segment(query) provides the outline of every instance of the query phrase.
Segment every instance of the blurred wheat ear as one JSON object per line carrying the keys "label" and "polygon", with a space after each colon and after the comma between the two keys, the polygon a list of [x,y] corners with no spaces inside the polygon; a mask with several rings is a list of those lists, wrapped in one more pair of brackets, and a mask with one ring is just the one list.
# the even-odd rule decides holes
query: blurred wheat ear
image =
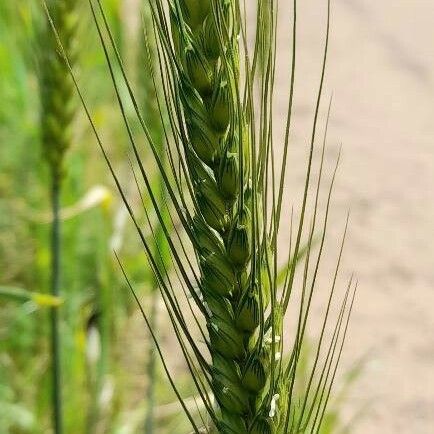
{"label": "blurred wheat ear", "polygon": [[[137,184],[141,194],[149,198],[169,249],[174,274],[159,265],[161,253],[152,248],[153,240],[146,236],[106,152],[81,90],[76,81],[77,90],[102,151],[141,240],[148,260],[157,282],[182,353],[205,410],[191,411],[184,401],[168,368],[167,355],[161,347],[148,316],[124,270],[124,275],[149,327],[167,376],[195,433],[251,434],[320,432],[346,335],[355,292],[354,280],[349,280],[336,321],[331,324],[330,314],[345,237],[346,227],[322,323],[314,362],[306,385],[297,384],[297,374],[325,240],[335,171],[330,185],[324,217],[319,224],[318,211],[326,138],[324,134],[317,184],[312,182],[313,160],[329,40],[330,2],[326,2],[327,16],[324,51],[298,223],[283,213],[283,194],[291,133],[297,39],[297,1],[292,2],[292,64],[286,130],[283,139],[283,158],[279,161],[275,155],[276,141],[273,129],[273,104],[276,57],[277,2],[258,0],[256,22],[246,21],[244,4],[236,0],[149,0],[153,23],[151,31],[157,37],[159,69],[153,76],[154,86],[163,88],[164,97],[158,100],[159,109],[167,114],[169,125],[162,124],[165,135],[164,158],[141,111],[108,25],[102,2],[89,0],[91,9],[138,171]],[[294,232],[284,269],[278,266],[279,250],[278,235],[282,222]],[[148,153],[145,159],[131,129],[128,110],[132,107],[140,124]],[[296,303],[297,319],[293,336],[284,340],[284,318],[291,300]],[[151,158],[161,175],[166,195],[162,201],[149,179],[148,170]],[[306,222],[310,190],[314,197],[309,226]],[[314,234],[320,231],[318,250],[313,250]],[[253,48],[248,41],[247,32],[256,34]],[[295,276],[300,259],[302,266],[300,283]],[[175,220],[183,224],[184,236],[176,229]],[[283,343],[293,341],[284,358]],[[64,54],[73,78],[74,74],[65,49]],[[166,209],[170,209],[170,221],[163,218]],[[292,297],[299,286],[297,301]]]}
{"label": "blurred wheat ear", "polygon": [[[72,141],[72,124],[76,108],[76,104],[74,96],[74,85],[58,47],[57,41],[48,22],[41,33],[39,53],[39,78],[41,107],[40,116],[42,140],[43,157],[47,163],[50,172],[52,215],[51,244],[51,292],[54,297],[58,297],[61,291],[61,235],[60,204],[62,180],[64,173],[64,157]],[[59,316],[59,308],[54,306],[51,310],[51,347],[52,381],[53,430],[57,434],[61,434],[63,430],[62,399],[61,352],[61,338]],[[47,1],[47,6],[55,23],[64,47],[69,53],[71,65],[76,63],[76,48],[75,39],[78,17],[76,10],[77,4],[76,0]]]}

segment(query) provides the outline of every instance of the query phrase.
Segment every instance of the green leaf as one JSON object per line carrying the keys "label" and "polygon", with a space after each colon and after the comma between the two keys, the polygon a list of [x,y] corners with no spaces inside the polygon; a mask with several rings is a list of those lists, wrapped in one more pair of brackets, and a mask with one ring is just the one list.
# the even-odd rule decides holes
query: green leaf
{"label": "green leaf", "polygon": [[35,292],[31,292],[21,288],[1,286],[0,289],[0,298],[6,299],[23,303],[29,301],[33,301],[37,306],[42,307],[57,307],[61,305],[63,301],[60,297],[56,297],[51,295]]}

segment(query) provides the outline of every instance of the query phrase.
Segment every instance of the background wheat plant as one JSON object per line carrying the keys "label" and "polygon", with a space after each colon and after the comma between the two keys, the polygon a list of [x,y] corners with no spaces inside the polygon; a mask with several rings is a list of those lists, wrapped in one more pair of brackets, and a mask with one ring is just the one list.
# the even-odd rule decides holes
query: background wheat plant
{"label": "background wheat plant", "polygon": [[[149,2],[154,26],[145,28],[145,42],[150,34],[157,38],[159,69],[151,74],[155,89],[163,87],[163,99],[156,94],[165,139],[164,158],[141,111],[108,23],[102,2],[89,0],[90,5],[131,147],[133,175],[143,200],[151,200],[153,215],[164,236],[175,273],[168,273],[160,250],[155,251],[142,223],[138,221],[121,181],[110,161],[77,81],[76,87],[117,186],[140,237],[150,266],[157,282],[183,356],[196,386],[198,410],[192,411],[181,396],[146,310],[142,310],[168,378],[195,432],[215,432],[227,434],[308,433],[320,432],[346,334],[355,292],[353,281],[349,281],[337,318],[329,325],[343,243],[322,320],[314,360],[305,385],[297,384],[298,370],[325,239],[334,174],[327,199],[324,219],[318,224],[318,210],[327,128],[324,135],[317,182],[312,182],[313,158],[317,137],[317,126],[327,58],[330,20],[330,2],[328,9],[321,74],[310,141],[304,188],[297,220],[283,213],[283,197],[291,135],[297,40],[297,1],[292,4],[292,61],[286,129],[283,139],[283,157],[278,160],[275,153],[277,141],[273,127],[273,102],[278,2],[258,1],[256,26],[252,29],[246,18],[246,4],[235,0],[154,0]],[[132,130],[131,111],[136,116],[153,159],[152,165],[141,156],[141,144]],[[287,338],[284,334],[284,318],[293,299],[295,307],[292,314],[296,324]],[[149,167],[158,168],[165,194],[161,196],[161,187],[150,183]],[[290,246],[279,246],[280,227],[291,228]],[[307,225],[309,191],[313,193],[313,203]],[[150,216],[146,222],[155,238],[155,224]],[[64,46],[62,50],[73,77],[74,73]],[[296,279],[297,264],[303,259],[300,279]],[[279,266],[282,251],[288,256],[283,268]],[[314,254],[314,236],[318,231],[320,241]],[[140,300],[124,271],[129,286],[139,304]],[[170,219],[163,218],[169,208]],[[167,112],[168,126],[163,122]],[[183,231],[176,226],[179,220]]]}
{"label": "background wheat plant", "polygon": [[[72,141],[72,126],[75,110],[74,88],[66,66],[57,48],[57,42],[48,23],[41,37],[44,42],[43,47],[40,51],[41,128],[43,151],[43,156],[49,167],[51,182],[52,221],[51,244],[51,259],[52,263],[51,290],[53,296],[59,297],[61,289],[61,247],[60,210],[61,188],[64,169],[64,156]],[[51,342],[53,429],[56,434],[61,434],[63,430],[61,356],[61,336],[59,318],[59,306],[51,308]],[[75,37],[78,21],[77,8],[77,1],[73,0],[50,1],[48,5],[51,14],[56,23],[60,37],[69,53],[72,64],[76,62],[76,48]]]}

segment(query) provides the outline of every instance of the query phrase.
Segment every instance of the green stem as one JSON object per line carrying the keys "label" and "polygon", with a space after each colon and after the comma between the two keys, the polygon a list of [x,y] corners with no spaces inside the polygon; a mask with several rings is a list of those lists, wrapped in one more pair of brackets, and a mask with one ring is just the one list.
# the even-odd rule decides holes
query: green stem
{"label": "green stem", "polygon": [[[63,434],[63,429],[62,403],[61,390],[61,360],[60,347],[61,343],[59,325],[59,307],[52,307],[50,312],[51,334],[52,394],[52,417],[53,429],[55,434]],[[59,177],[53,174],[52,179],[52,189],[51,193],[52,211],[53,217],[51,229],[51,292],[53,296],[58,297],[60,292],[61,247],[60,226],[60,218],[59,214],[60,208],[60,184]]]}

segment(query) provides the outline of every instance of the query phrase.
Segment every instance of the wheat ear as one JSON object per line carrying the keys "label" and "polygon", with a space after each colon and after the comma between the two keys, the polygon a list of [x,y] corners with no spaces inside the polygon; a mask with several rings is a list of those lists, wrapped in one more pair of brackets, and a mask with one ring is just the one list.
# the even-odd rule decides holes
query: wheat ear
{"label": "wheat ear", "polygon": [[[197,208],[192,227],[193,236],[201,270],[200,286],[204,304],[208,309],[207,327],[210,341],[212,388],[221,412],[216,426],[221,433],[258,432],[267,422],[268,415],[263,414],[261,398],[265,386],[270,376],[270,360],[273,345],[256,332],[261,323],[264,329],[262,312],[267,308],[270,295],[265,284],[266,276],[255,271],[267,249],[253,242],[255,238],[254,206],[248,142],[249,138],[248,117],[237,106],[237,93],[240,66],[238,45],[239,23],[236,10],[229,2],[191,1],[179,1],[180,8],[174,8],[171,15],[172,33],[179,62],[179,93],[186,125],[185,154]],[[252,250],[255,254],[256,264],[252,265]],[[274,343],[277,352],[280,343]],[[278,319],[275,327],[280,326]]]}
{"label": "wheat ear", "polygon": [[[152,80],[161,82],[165,100],[158,103],[168,111],[169,126],[165,132],[167,169],[149,127],[144,120],[112,35],[100,0],[89,0],[90,5],[135,161],[139,171],[138,188],[151,202],[169,248],[174,274],[159,266],[160,252],[153,252],[152,241],[145,234],[105,149],[80,87],[75,79],[77,90],[102,152],[141,240],[151,269],[158,283],[179,346],[206,412],[189,410],[168,367],[165,354],[128,276],[124,275],[148,326],[168,379],[195,433],[250,434],[319,433],[345,339],[354,296],[352,280],[348,284],[331,337],[326,345],[324,332],[330,321],[329,307],[334,298],[339,258],[317,347],[318,354],[326,354],[313,363],[307,388],[297,383],[299,363],[325,240],[334,176],[330,186],[324,220],[320,226],[317,213],[325,146],[325,133],[317,185],[312,185],[313,159],[327,56],[331,1],[327,1],[327,28],[304,186],[298,222],[293,229],[293,216],[283,216],[282,207],[289,141],[291,136],[296,50],[297,1],[293,0],[293,33],[291,78],[283,156],[280,166],[274,154],[273,105],[276,42],[277,2],[258,0],[255,41],[252,56],[249,47],[243,2],[235,0],[150,0],[154,33],[157,37],[160,74]],[[132,106],[142,129],[149,153],[162,177],[167,195],[162,204],[151,184],[139,146],[131,127],[127,108]],[[283,319],[296,288],[300,287],[295,331],[287,360],[283,358]],[[283,269],[278,267],[278,236],[281,220],[295,233],[285,250],[290,253]],[[168,223],[163,216],[168,207],[185,230],[191,247],[177,231],[173,218]],[[309,191],[315,196],[310,225],[306,225]],[[314,235],[318,229],[321,235],[318,255],[313,254]],[[295,278],[297,262],[304,261],[300,284]],[[187,296],[184,303],[179,299],[182,294]]]}

